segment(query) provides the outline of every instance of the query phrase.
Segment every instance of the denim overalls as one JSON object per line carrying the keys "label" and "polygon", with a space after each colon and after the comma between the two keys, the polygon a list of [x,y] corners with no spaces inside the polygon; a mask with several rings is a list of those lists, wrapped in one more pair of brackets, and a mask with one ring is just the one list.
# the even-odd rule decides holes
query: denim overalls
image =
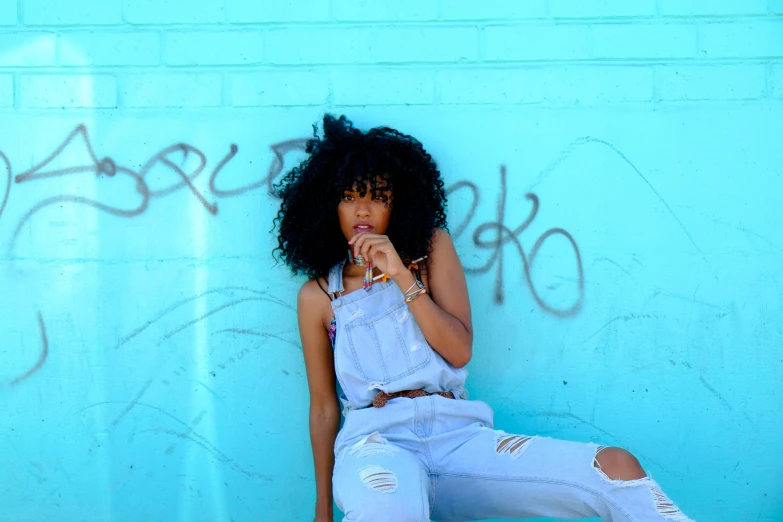
{"label": "denim overalls", "polygon": [[[336,504],[345,514],[344,522],[396,522],[461,521],[497,518],[524,518],[541,517],[572,518],[599,517],[612,522],[689,521],[650,477],[631,481],[610,480],[595,464],[595,456],[603,446],[504,433],[493,428],[493,412],[484,402],[466,400],[465,380],[468,372],[451,366],[429,346],[409,310],[400,289],[392,282],[374,283],[368,291],[361,289],[343,295],[342,262],[331,269],[328,280],[336,324],[334,360],[345,420],[336,440],[333,491]],[[375,393],[416,390],[453,392],[455,400],[435,395],[416,398],[395,398],[379,409],[371,406]]]}

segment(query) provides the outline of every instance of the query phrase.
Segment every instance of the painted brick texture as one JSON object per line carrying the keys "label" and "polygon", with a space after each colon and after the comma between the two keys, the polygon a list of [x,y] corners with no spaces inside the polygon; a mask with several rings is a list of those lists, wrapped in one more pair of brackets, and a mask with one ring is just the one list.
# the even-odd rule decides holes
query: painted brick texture
{"label": "painted brick texture", "polygon": [[0,26],[12,26],[17,24],[18,20],[18,14],[17,7],[18,7],[16,2],[3,2],[0,6]]}
{"label": "painted brick texture", "polygon": [[[269,256],[277,241],[269,231],[280,202],[270,187],[303,157],[303,143],[322,113],[347,114],[359,128],[387,124],[420,138],[440,167],[449,198],[449,226],[469,280],[477,334],[471,393],[496,408],[499,428],[628,447],[690,516],[698,520],[779,522],[783,511],[778,434],[783,431],[780,389],[783,337],[781,122],[783,118],[783,0],[0,0],[0,494],[0,521],[205,520],[312,520],[312,458],[308,447],[306,374],[296,324],[296,279]],[[498,222],[516,232],[494,250]]]}
{"label": "painted brick texture", "polygon": [[[466,0],[405,0],[392,4],[367,0],[318,0],[266,2],[243,0],[166,0],[78,0],[56,3],[39,0],[23,0],[0,5],[0,65],[3,75],[2,106],[23,109],[90,107],[159,108],[318,106],[497,104],[590,105],[596,104],[731,101],[780,98],[779,62],[783,57],[783,3],[779,0],[682,0],[598,1],[552,0],[470,2]],[[95,76],[101,95],[76,93],[82,77]],[[53,83],[65,85],[61,91],[52,90]]]}

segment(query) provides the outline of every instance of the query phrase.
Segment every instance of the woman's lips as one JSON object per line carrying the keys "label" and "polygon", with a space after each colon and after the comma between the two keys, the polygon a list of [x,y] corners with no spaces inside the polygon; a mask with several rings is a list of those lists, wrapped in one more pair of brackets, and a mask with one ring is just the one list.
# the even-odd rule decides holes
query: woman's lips
{"label": "woman's lips", "polygon": [[363,232],[371,232],[373,228],[372,226],[368,225],[358,225],[352,228],[358,233]]}

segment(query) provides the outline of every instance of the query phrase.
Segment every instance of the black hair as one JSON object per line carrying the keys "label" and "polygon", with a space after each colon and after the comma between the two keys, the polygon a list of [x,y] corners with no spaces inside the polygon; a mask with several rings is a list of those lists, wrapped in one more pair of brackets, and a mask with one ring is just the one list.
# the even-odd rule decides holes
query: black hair
{"label": "black hair", "polygon": [[435,228],[446,229],[446,198],[443,181],[432,157],[415,138],[388,127],[377,127],[365,132],[358,130],[344,115],[337,118],[327,113],[323,118],[323,137],[319,138],[314,124],[314,137],[307,142],[306,151],[309,156],[285,175],[274,187],[282,202],[274,223],[278,232],[276,254],[295,274],[303,274],[312,279],[327,274],[330,268],[347,256],[347,245],[339,224],[337,207],[346,189],[356,188],[363,192],[368,183],[374,192],[380,180],[392,190],[391,215],[386,233],[404,260],[414,260],[429,253]]}

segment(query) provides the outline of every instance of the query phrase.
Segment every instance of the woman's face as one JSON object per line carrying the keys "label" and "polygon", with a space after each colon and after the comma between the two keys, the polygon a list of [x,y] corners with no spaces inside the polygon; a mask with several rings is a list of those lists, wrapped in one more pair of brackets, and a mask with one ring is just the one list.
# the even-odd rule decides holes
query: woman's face
{"label": "woman's face", "polygon": [[391,214],[392,193],[387,182],[379,179],[373,191],[368,181],[365,186],[362,195],[356,185],[350,189],[346,189],[338,206],[338,216],[342,233],[348,241],[358,233],[365,232],[375,234],[385,234],[388,227]]}

